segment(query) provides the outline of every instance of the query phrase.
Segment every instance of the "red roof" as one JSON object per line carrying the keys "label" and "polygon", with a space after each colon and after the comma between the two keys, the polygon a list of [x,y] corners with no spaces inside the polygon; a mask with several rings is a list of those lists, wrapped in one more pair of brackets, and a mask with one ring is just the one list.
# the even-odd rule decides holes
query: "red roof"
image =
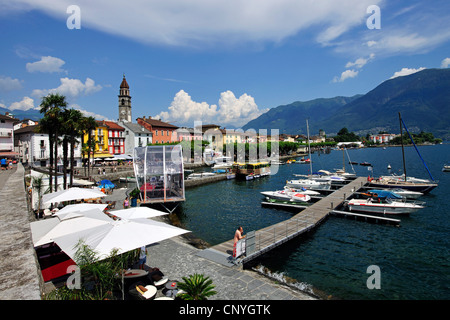
{"label": "red roof", "polygon": [[129,89],[129,86],[125,78],[125,76],[124,74],[122,82],[120,86],[120,88],[125,88]]}

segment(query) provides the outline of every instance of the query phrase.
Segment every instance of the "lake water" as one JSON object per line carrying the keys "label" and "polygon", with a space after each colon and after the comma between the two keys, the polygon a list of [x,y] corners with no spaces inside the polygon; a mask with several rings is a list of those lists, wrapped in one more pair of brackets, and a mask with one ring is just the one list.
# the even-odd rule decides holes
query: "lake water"
{"label": "lake water", "polygon": [[[426,202],[426,208],[407,216],[401,216],[400,227],[357,221],[331,216],[312,232],[268,253],[260,262],[261,266],[268,269],[275,276],[281,279],[288,277],[294,279],[300,288],[322,292],[326,297],[348,299],[450,299],[449,225],[448,194],[450,187],[450,172],[441,172],[443,165],[450,162],[450,144],[420,146],[419,150],[435,180],[439,180],[439,186],[429,194],[418,199]],[[237,226],[242,225],[245,232],[257,230],[290,218],[294,213],[260,206],[263,196],[259,192],[282,189],[286,180],[294,178],[293,174],[309,174],[309,165],[295,163],[279,167],[278,174],[252,181],[227,180],[186,190],[186,200],[178,214],[183,226],[198,237],[213,245],[232,239]],[[366,161],[372,164],[375,177],[392,173],[403,174],[401,147],[390,147],[385,149],[379,148],[348,149],[350,160],[360,163]],[[322,169],[331,171],[343,166],[343,152],[334,150],[329,154],[312,154],[313,172]],[[407,174],[415,177],[430,178],[414,147],[405,147]],[[366,282],[371,274],[366,271],[371,264],[380,267],[380,289],[368,289]],[[354,169],[359,176],[366,176],[372,173],[366,168],[355,164]],[[352,171],[346,154],[346,171]],[[389,163],[393,170],[386,169]]]}

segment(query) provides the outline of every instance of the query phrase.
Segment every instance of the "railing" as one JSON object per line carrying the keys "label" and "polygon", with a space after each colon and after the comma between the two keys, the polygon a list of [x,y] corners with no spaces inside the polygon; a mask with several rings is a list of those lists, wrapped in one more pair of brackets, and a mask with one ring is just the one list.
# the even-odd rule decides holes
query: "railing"
{"label": "railing", "polygon": [[318,222],[313,218],[312,214],[305,214],[298,218],[292,218],[283,222],[281,222],[267,229],[259,230],[257,234],[253,231],[247,234],[246,243],[246,256],[248,258],[257,253],[267,251],[278,243],[282,243],[294,237],[299,233],[311,228]]}

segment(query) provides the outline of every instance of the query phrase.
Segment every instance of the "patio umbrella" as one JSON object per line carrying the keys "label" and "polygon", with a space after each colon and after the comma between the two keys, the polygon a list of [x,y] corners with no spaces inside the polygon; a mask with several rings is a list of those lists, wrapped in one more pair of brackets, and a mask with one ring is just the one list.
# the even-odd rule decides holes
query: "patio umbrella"
{"label": "patio umbrella", "polygon": [[62,219],[67,215],[70,213],[77,212],[81,213],[92,210],[93,209],[98,209],[102,211],[109,205],[107,204],[97,204],[85,203],[81,203],[79,204],[75,204],[67,205],[56,213],[53,215]]}
{"label": "patio umbrella", "polygon": [[98,182],[99,188],[103,188],[104,187],[106,189],[113,188],[115,187],[114,183],[113,183],[109,180],[105,179]]}
{"label": "patio umbrella", "polygon": [[76,212],[72,212],[61,218],[55,218],[38,221],[30,223],[33,243],[35,247],[54,242],[54,238],[78,232],[110,223],[113,220],[110,218],[99,209],[95,209],[83,212],[84,213]]}
{"label": "patio umbrella", "polygon": [[77,250],[76,246],[82,239],[84,243],[97,253],[98,260],[106,259],[114,248],[118,249],[118,254],[126,252],[157,242],[186,233],[190,231],[175,227],[168,224],[148,219],[136,219],[130,220],[122,219],[92,228],[54,238],[54,242],[71,258],[76,262],[75,255]]}
{"label": "patio umbrella", "polygon": [[143,207],[134,207],[127,209],[123,209],[119,210],[109,211],[109,213],[122,219],[131,219],[146,218],[150,218],[154,217],[168,214],[168,212],[165,212],[142,206]]}
{"label": "patio umbrella", "polygon": [[107,195],[97,189],[83,188],[74,187],[68,189],[55,192],[48,194],[44,194],[42,198],[43,204],[47,204],[66,201],[86,199],[97,198],[106,196]]}

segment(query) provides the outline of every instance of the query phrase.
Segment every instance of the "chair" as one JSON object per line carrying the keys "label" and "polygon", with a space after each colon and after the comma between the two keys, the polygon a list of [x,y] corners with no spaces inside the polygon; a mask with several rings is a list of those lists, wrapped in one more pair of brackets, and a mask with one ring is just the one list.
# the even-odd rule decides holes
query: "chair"
{"label": "chair", "polygon": [[145,286],[139,285],[137,287],[136,285],[136,290],[140,295],[140,296],[146,300],[151,299],[155,296],[157,292],[157,288],[155,286],[149,285]]}
{"label": "chair", "polygon": [[50,217],[54,214],[53,213],[52,211],[48,209],[44,209],[44,210],[43,214],[44,218]]}

